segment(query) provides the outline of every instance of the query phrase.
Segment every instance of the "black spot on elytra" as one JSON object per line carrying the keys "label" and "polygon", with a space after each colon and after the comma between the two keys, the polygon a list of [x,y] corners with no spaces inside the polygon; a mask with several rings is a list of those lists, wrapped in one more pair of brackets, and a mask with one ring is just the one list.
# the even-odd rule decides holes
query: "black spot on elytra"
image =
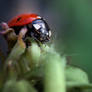
{"label": "black spot on elytra", "polygon": [[21,19],[21,17],[19,17],[16,22],[20,21]]}

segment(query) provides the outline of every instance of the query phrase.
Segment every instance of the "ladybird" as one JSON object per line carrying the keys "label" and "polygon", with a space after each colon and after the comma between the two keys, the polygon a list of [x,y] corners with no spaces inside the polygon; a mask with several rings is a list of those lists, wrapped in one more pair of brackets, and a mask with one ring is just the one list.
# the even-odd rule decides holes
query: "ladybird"
{"label": "ladybird", "polygon": [[[7,24],[8,27],[6,28],[10,28],[14,29],[14,30],[16,34],[17,36],[18,34],[18,37],[24,38],[28,36],[33,38],[38,41],[43,42],[41,43],[48,42],[49,41],[51,36],[51,32],[49,27],[47,23],[43,18],[36,14],[22,14],[17,16],[16,16],[11,19]],[[6,24],[3,23],[4,27],[5,27]],[[8,32],[4,32],[4,34],[6,33]]]}

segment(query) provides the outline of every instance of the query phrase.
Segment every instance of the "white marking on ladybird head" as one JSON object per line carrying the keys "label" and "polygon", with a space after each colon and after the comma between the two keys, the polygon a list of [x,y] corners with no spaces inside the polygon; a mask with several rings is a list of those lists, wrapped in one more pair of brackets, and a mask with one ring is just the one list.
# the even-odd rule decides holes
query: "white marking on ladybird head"
{"label": "white marking on ladybird head", "polygon": [[41,26],[37,24],[33,24],[34,28],[37,30],[38,30],[42,27]]}

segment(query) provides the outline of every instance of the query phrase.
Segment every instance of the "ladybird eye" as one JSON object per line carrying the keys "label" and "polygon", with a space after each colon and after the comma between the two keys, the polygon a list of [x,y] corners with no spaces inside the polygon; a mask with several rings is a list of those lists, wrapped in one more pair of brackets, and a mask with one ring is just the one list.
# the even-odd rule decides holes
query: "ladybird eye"
{"label": "ladybird eye", "polygon": [[34,28],[37,30],[38,30],[42,27],[41,26],[37,24],[33,24]]}

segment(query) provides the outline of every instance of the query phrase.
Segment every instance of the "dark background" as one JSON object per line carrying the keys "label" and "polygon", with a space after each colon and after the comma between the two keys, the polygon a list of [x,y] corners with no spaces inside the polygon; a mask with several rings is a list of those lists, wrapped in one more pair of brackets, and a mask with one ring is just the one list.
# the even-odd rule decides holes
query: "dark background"
{"label": "dark background", "polygon": [[[60,54],[65,53],[66,55],[71,57],[70,59],[72,64],[82,68],[83,69],[87,72],[91,81],[92,81],[92,60],[92,1],[90,0],[0,0],[0,22],[4,21],[7,22],[14,16],[15,16],[22,13],[36,13],[40,15],[46,19],[52,31],[53,35],[52,43],[53,42],[54,42],[56,49]],[[4,36],[0,35],[0,47],[6,55],[7,49],[7,43],[3,37]]]}

